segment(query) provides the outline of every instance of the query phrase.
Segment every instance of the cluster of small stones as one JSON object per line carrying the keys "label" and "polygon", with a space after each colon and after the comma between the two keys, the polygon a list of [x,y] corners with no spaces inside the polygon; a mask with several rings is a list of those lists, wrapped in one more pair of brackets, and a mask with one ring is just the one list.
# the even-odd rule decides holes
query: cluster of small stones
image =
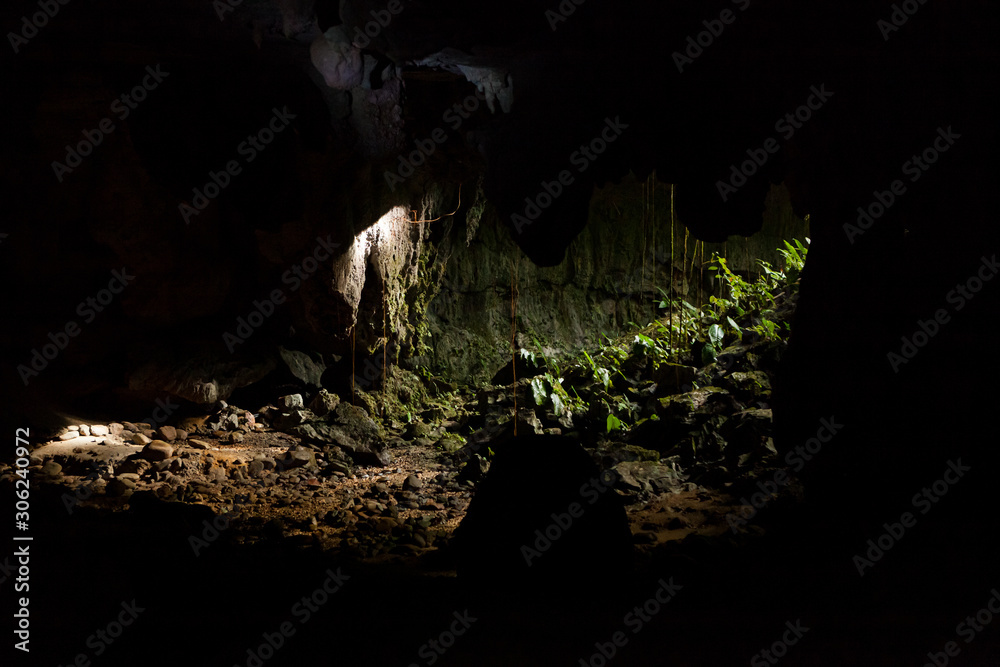
{"label": "cluster of small stones", "polygon": [[[31,473],[36,483],[62,486],[65,507],[71,515],[78,507],[92,506],[115,510],[128,509],[132,495],[146,491],[161,500],[203,504],[229,517],[232,537],[243,543],[278,535],[294,543],[336,550],[360,558],[390,554],[409,556],[444,544],[470,501],[472,485],[451,471],[424,478],[399,468],[360,468],[337,446],[308,447],[281,433],[267,435],[284,446],[250,450],[236,443],[267,428],[249,411],[225,405],[215,414],[204,420],[181,420],[176,426],[123,422],[104,425],[74,424],[55,440],[37,446],[31,456]],[[278,399],[285,411],[299,407],[301,397]],[[0,464],[0,481],[12,480],[12,469]],[[336,405],[324,396],[327,410]]]}

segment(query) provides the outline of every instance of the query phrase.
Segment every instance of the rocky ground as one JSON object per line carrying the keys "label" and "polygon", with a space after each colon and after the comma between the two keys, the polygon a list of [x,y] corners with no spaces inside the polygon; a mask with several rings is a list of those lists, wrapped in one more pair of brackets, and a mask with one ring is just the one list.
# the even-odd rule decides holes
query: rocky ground
{"label": "rocky ground", "polygon": [[[197,654],[197,664],[497,665],[606,664],[600,652],[623,627],[630,630],[618,665],[742,665],[781,638],[788,623],[814,628],[781,664],[912,664],[979,600],[956,599],[947,592],[977,585],[977,568],[956,565],[973,553],[914,533],[911,554],[892,554],[895,563],[862,580],[849,560],[823,546],[837,543],[820,522],[803,513],[797,481],[773,485],[784,471],[772,440],[771,383],[786,347],[783,340],[752,335],[722,341],[716,355],[699,350],[677,364],[642,340],[648,330],[576,363],[519,358],[516,384],[501,371],[491,385],[468,389],[393,366],[386,371],[385,389],[340,397],[325,391],[283,391],[266,405],[242,406],[218,402],[211,410],[163,423],[71,423],[31,444],[32,594],[38,655],[63,665],[96,656],[90,633],[131,599],[148,611],[99,664],[173,664]],[[533,538],[554,512],[567,512],[580,479],[602,480],[601,499],[547,548]],[[967,651],[967,664],[989,664],[994,645],[983,638]],[[317,586],[342,571],[347,581],[333,605]],[[446,636],[451,623],[465,613],[478,620],[466,637]],[[282,626],[294,631],[276,652],[264,644]],[[0,471],[0,483],[12,496],[17,474],[6,464]],[[661,606],[651,595],[675,583],[677,600]],[[579,554],[621,556],[624,543],[628,560],[574,561]],[[533,565],[521,557],[526,542],[540,551]],[[427,648],[437,638],[454,642],[445,653]],[[926,584],[928,570],[947,580],[947,585]],[[315,589],[308,614],[302,595]],[[546,589],[550,576],[566,585]]]}
{"label": "rocky ground", "polygon": [[[613,387],[571,368],[567,374],[577,396],[601,398],[555,414],[552,403],[532,398],[531,372],[517,380],[517,419],[510,385],[467,390],[392,368],[387,408],[379,394],[356,391],[354,404],[328,392],[288,394],[251,411],[220,401],[212,412],[157,426],[148,423],[70,424],[55,439],[37,443],[31,454],[31,474],[36,483],[56,489],[68,514],[86,506],[119,513],[141,505],[201,505],[227,524],[226,538],[243,544],[276,537],[359,559],[416,558],[448,545],[490,463],[490,457],[515,432],[575,436],[601,468],[614,471],[615,491],[625,505],[636,548],[640,553],[693,536],[743,540],[756,534],[755,526],[734,528],[731,519],[754,488],[753,480],[771,471],[776,457],[771,437],[770,380],[785,343],[759,341],[732,345],[704,368],[657,362],[637,343],[628,351]],[[604,433],[612,393],[639,419],[631,429]],[[14,476],[9,466],[0,476],[9,481]],[[411,402],[401,403],[402,386]],[[556,471],[537,470],[543,479]]]}

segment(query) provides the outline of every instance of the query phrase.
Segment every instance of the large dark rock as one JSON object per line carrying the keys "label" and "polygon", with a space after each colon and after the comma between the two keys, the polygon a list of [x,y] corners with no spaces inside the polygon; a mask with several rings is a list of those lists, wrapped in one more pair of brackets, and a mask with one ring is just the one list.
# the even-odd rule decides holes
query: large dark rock
{"label": "large dark rock", "polygon": [[310,421],[293,427],[288,431],[315,444],[330,444],[338,446],[348,453],[359,465],[382,466],[388,465],[391,461],[382,429],[377,423],[370,418],[365,410],[347,403],[341,403],[322,421]]}
{"label": "large dark rock", "polygon": [[459,575],[478,585],[503,587],[520,583],[535,587],[579,584],[603,573],[607,574],[629,565],[632,541],[622,501],[613,489],[614,472],[601,472],[580,444],[567,437],[526,435],[493,445],[496,455],[455,536]]}

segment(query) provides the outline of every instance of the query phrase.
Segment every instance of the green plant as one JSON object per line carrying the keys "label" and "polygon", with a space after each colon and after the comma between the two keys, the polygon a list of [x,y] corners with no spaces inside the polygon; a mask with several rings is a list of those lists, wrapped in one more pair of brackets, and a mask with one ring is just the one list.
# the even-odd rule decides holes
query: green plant
{"label": "green plant", "polygon": [[621,430],[623,425],[621,421],[613,414],[609,413],[606,423],[607,433],[611,433],[613,431]]}
{"label": "green plant", "polygon": [[555,377],[550,371],[533,378],[530,383],[535,404],[542,407],[551,402],[554,413],[560,417],[569,415],[575,407],[580,407],[583,402],[577,397],[571,397],[562,385],[565,380],[561,377]]}
{"label": "green plant", "polygon": [[[785,248],[777,250],[782,256],[785,262],[785,266],[784,271],[786,279],[786,285],[791,286],[795,284],[798,279],[801,272],[804,267],[807,249],[798,239],[794,239],[794,246],[786,240],[784,242]],[[810,244],[811,240],[807,237],[805,237],[806,244]]]}

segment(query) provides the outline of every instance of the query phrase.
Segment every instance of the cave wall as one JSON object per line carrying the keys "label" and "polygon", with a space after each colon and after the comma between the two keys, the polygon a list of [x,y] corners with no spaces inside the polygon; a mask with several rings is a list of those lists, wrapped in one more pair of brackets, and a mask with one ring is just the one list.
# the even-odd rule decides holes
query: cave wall
{"label": "cave wall", "polygon": [[667,311],[655,307],[672,280],[675,298],[704,302],[719,289],[700,265],[703,256],[707,264],[715,252],[727,258],[732,269],[752,279],[758,272],[757,259],[781,266],[778,249],[784,239],[808,237],[808,224],[794,215],[785,186],[773,186],[763,211],[761,230],[749,237],[733,237],[725,243],[707,243],[695,253],[695,238],[679,219],[675,219],[671,249],[670,185],[651,179],[642,182],[630,176],[592,192],[586,228],[571,242],[561,263],[540,268],[530,261],[512,239],[493,207],[479,202],[471,206],[463,222],[448,222],[447,238],[441,244],[448,256],[437,293],[427,314],[431,351],[410,363],[424,363],[454,380],[480,382],[490,379],[501,366],[510,362],[512,351],[511,318],[513,289],[517,347],[558,358],[599,347],[606,335],[613,338],[637,324],[642,327]]}

